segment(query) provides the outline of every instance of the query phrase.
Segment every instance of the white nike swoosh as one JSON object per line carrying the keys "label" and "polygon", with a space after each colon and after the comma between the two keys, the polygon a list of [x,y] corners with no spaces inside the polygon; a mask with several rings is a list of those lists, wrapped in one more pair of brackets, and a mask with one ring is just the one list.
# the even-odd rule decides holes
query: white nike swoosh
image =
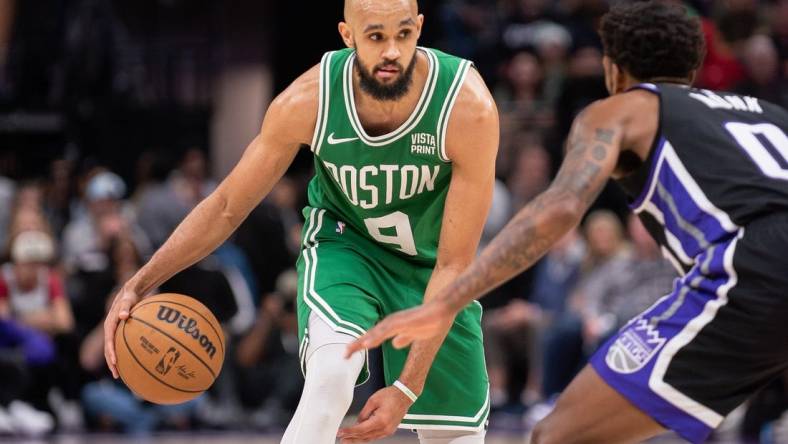
{"label": "white nike swoosh", "polygon": [[332,145],[339,144],[356,140],[358,139],[358,137],[348,138],[334,138],[334,133],[331,133],[328,137],[327,142]]}

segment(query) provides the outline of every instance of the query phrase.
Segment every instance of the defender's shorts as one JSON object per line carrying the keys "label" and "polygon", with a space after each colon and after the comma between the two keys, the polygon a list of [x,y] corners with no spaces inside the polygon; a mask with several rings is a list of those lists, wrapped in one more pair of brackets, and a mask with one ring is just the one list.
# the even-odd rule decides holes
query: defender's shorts
{"label": "defender's shorts", "polygon": [[608,384],[662,425],[675,431],[691,442],[702,443],[725,416],[755,392],[788,369],[788,214],[782,213],[764,217],[752,222],[726,243],[712,246],[697,258],[695,267],[683,278],[677,279],[673,291],[624,327],[592,357],[591,364]]}
{"label": "defender's shorts", "polygon": [[[315,208],[306,208],[302,250],[297,265],[299,276],[298,311],[300,348],[303,371],[306,347],[309,342],[308,322],[310,313],[314,311],[336,331],[357,337],[387,315],[400,310],[420,305],[433,268],[416,264],[383,248],[334,218],[329,212]],[[481,305],[473,302],[458,315],[429,372],[423,393],[409,411],[399,427],[410,429],[458,430],[476,431],[485,428],[489,409],[489,387],[484,358],[481,327]],[[382,347],[384,363],[384,379],[389,386],[399,377],[409,350],[396,350],[387,342]],[[358,383],[364,383],[369,375],[366,364]]]}

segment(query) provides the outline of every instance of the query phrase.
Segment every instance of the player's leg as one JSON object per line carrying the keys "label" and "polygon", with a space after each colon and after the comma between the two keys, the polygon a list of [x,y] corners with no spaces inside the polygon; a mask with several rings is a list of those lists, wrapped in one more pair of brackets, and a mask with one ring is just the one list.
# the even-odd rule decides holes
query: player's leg
{"label": "player's leg", "polygon": [[538,424],[532,434],[531,444],[545,444],[558,443],[565,444],[598,443],[613,444],[635,443],[665,432],[664,428],[610,387],[602,380],[593,368],[587,365],[572,382],[559,398],[554,411]]}
{"label": "player's leg", "polygon": [[438,430],[419,430],[418,435],[420,444],[484,444],[486,432],[485,430],[468,432],[464,431]]}
{"label": "player's leg", "polygon": [[788,276],[784,272],[788,264],[784,254],[788,245],[788,215],[781,215],[779,223],[771,216],[755,222],[724,243],[711,246],[696,258],[696,266],[676,284],[674,291],[624,327],[593,356],[588,367],[572,383],[560,400],[555,411],[539,425],[534,435],[534,443],[621,443],[636,442],[660,432],[660,425],[673,430],[690,442],[702,443],[730,412],[788,367]]}
{"label": "player's leg", "polygon": [[297,444],[302,443],[331,444],[335,442],[337,430],[351,403],[355,384],[365,362],[364,352],[358,352],[348,360],[344,359],[345,346],[355,338],[347,334],[336,332],[313,312],[309,320],[309,344],[306,351],[306,380],[300,401],[296,411],[282,438],[281,444]]}
{"label": "player's leg", "polygon": [[304,244],[298,261],[299,287],[297,301],[301,345],[299,353],[305,378],[305,384],[299,404],[282,440],[282,444],[333,444],[340,424],[351,403],[354,385],[365,380],[368,375],[365,353],[358,353],[348,360],[344,359],[346,345],[379,319],[377,301],[362,289],[368,288],[372,279],[366,271],[366,258],[357,251],[346,246],[363,241],[351,230],[337,230],[338,224],[325,210],[307,209],[303,236]]}

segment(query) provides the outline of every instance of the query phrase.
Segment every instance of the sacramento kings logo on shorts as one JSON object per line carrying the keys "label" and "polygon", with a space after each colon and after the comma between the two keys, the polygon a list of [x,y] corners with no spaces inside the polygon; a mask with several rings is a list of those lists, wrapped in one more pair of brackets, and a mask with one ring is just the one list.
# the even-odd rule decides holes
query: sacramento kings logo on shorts
{"label": "sacramento kings logo on shorts", "polygon": [[659,336],[659,332],[644,319],[640,318],[622,330],[616,340],[609,348],[605,360],[608,366],[616,372],[624,374],[634,373],[644,367],[664,344],[666,339]]}

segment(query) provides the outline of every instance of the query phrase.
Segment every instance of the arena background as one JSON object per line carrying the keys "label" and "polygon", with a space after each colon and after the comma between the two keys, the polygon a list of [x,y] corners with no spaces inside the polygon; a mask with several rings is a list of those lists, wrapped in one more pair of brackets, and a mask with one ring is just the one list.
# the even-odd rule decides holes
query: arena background
{"label": "arena background", "polygon": [[[181,218],[223,178],[258,131],[269,100],[328,51],[342,46],[336,28],[342,13],[342,1],[204,0],[0,0],[0,261],[0,441],[77,443],[88,442],[134,442],[143,436],[155,443],[276,443],[296,404],[301,382],[293,340],[293,267],[312,158],[304,149],[284,179],[227,244],[206,260],[170,280],[160,290],[190,294],[205,302],[223,322],[230,342],[225,367],[213,390],[195,402],[175,408],[160,408],[140,402],[108,378],[96,334],[108,296],[162,243]],[[579,231],[569,236],[541,263],[485,299],[485,342],[492,387],[491,444],[519,443],[533,424],[549,411],[557,395],[605,336],[668,290],[674,275],[636,221],[628,217],[622,192],[609,185]],[[561,159],[562,147],[572,118],[587,104],[605,96],[596,24],[611,2],[600,0],[438,0],[419,2],[426,19],[421,43],[473,60],[496,98],[502,120],[495,198],[482,242],[489,240],[517,210],[546,187]],[[709,53],[696,85],[749,94],[786,106],[788,99],[788,0],[700,0],[683,2],[702,20]],[[731,415],[713,441],[788,443],[788,374]],[[40,253],[54,246],[35,290],[46,296],[35,303],[23,303],[4,279],[18,266],[9,254],[17,241],[21,250]],[[380,384],[379,371],[377,377],[358,390],[351,415]],[[19,325],[32,329],[35,341],[19,340]],[[393,442],[417,442],[404,431]],[[19,234],[30,231],[43,232],[44,239]]]}

